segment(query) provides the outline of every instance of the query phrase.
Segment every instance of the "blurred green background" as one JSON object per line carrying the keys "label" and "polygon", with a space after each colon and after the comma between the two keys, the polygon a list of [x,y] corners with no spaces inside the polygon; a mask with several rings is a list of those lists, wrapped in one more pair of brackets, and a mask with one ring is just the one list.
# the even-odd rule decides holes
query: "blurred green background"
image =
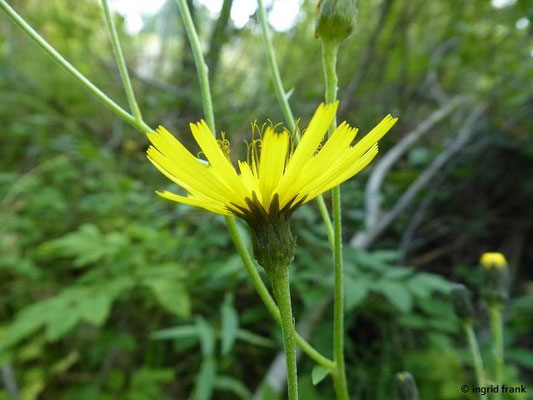
{"label": "blurred green background", "polygon": [[[265,384],[266,375],[281,346],[280,332],[251,286],[220,216],[163,200],[153,192],[174,187],[146,161],[147,139],[113,115],[48,57],[4,15],[0,14],[0,361],[2,376],[0,399],[131,399],[252,399],[277,399],[275,383]],[[525,0],[452,0],[446,1],[360,0],[355,33],[341,45],[339,60],[340,118],[367,132],[388,112],[401,118],[380,145],[380,153],[368,169],[343,186],[343,206],[346,276],[346,359],[352,399],[393,399],[395,372],[409,370],[417,380],[422,399],[474,399],[460,393],[460,385],[474,383],[470,354],[451,305],[450,282],[463,282],[475,292],[478,337],[487,366],[492,364],[486,310],[479,304],[480,253],[495,250],[504,252],[510,263],[512,282],[505,314],[506,384],[533,383],[533,249],[532,245],[533,197],[533,6]],[[284,121],[272,85],[252,0],[190,2],[210,70],[217,128],[228,133],[235,156],[243,154],[252,121]],[[151,126],[164,125],[196,152],[187,124],[204,117],[192,55],[174,1],[161,2],[141,17],[131,16],[151,2],[113,2],[123,47],[144,119]],[[126,103],[98,0],[14,0],[9,3],[68,60],[121,105]],[[310,342],[327,355],[331,356],[332,264],[326,234],[314,202],[298,210],[292,221],[299,245],[291,274],[296,320],[311,332]],[[282,75],[294,112],[304,127],[324,94],[319,41],[314,38],[314,1],[277,2],[267,4],[274,29],[273,38]],[[393,165],[371,202],[380,201],[381,211],[372,219],[365,204],[368,179],[384,157],[414,131],[420,133]],[[326,379],[314,387],[310,379],[314,363],[303,355],[299,364],[301,399],[334,399],[331,381]],[[391,221],[373,238],[355,237],[389,217]],[[522,394],[507,399],[533,398]]]}

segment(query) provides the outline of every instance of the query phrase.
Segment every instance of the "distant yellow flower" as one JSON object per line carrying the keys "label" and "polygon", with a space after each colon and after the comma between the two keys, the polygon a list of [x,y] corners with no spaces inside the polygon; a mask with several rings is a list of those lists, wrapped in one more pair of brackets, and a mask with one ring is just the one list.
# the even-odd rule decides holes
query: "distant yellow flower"
{"label": "distant yellow flower", "polygon": [[338,106],[338,102],[329,105],[321,104],[316,111],[298,145],[294,145],[290,134],[286,129],[276,133],[276,127],[269,126],[264,130],[259,144],[257,140],[249,144],[249,161],[238,161],[239,172],[235,169],[229,158],[229,143],[225,138],[217,141],[204,120],[190,126],[193,135],[207,159],[208,164],[199,160],[184,147],[175,137],[162,127],[147,135],[152,145],[148,150],[148,158],[165,176],[188,192],[187,197],[166,191],[157,193],[166,199],[203,208],[219,214],[241,217],[251,224],[262,221],[269,222],[272,218],[287,217],[298,207],[352,177],[359,172],[374,158],[378,151],[377,142],[398,120],[388,115],[362,139],[352,146],[357,130],[343,122],[321,147],[321,143],[335,115]]}
{"label": "distant yellow flower", "polygon": [[483,267],[487,269],[495,268],[498,269],[504,269],[507,265],[507,261],[505,257],[502,253],[496,252],[486,252],[481,255],[480,262]]}

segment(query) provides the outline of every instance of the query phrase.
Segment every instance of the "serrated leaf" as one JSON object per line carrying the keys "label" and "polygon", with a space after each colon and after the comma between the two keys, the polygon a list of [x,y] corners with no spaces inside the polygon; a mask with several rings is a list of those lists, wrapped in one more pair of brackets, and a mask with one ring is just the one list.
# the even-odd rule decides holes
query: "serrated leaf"
{"label": "serrated leaf", "polygon": [[98,293],[85,301],[81,302],[77,308],[80,318],[87,322],[99,327],[103,325],[109,314],[111,309],[113,298],[107,294],[103,293]]}
{"label": "serrated leaf", "polygon": [[73,312],[63,312],[60,314],[55,316],[55,318],[50,319],[47,323],[47,328],[45,334],[47,340],[51,341],[55,341],[61,338],[67,334],[79,321],[80,317],[77,313]]}
{"label": "serrated leaf", "polygon": [[145,280],[144,284],[150,288],[161,305],[170,312],[178,316],[185,318],[190,318],[190,299],[183,285],[178,281],[157,277],[151,279]]}
{"label": "serrated leaf", "polygon": [[312,381],[313,385],[316,385],[322,381],[330,372],[330,370],[320,365],[317,365],[313,368],[312,373]]}
{"label": "serrated leaf", "polygon": [[386,297],[390,304],[402,312],[407,312],[411,310],[412,306],[412,296],[403,284],[390,281],[381,280],[377,282],[374,286],[374,290],[380,293],[385,297]]}
{"label": "serrated leaf", "polygon": [[384,271],[384,277],[391,280],[396,279],[403,279],[413,275],[413,270],[409,268],[401,267],[391,267]]}
{"label": "serrated leaf", "polygon": [[444,293],[445,294],[450,293],[451,289],[451,283],[441,277],[437,275],[426,273],[418,273],[407,281],[408,286],[411,292],[416,296],[421,299],[426,299],[434,292]]}

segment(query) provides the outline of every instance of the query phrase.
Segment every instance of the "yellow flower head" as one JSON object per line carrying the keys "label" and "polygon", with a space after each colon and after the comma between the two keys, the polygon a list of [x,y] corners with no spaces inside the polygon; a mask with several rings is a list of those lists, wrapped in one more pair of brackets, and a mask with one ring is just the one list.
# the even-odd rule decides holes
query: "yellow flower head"
{"label": "yellow flower head", "polygon": [[481,255],[480,262],[483,267],[487,269],[495,268],[498,269],[503,269],[507,267],[507,261],[505,257],[502,253],[496,252],[486,252]]}
{"label": "yellow flower head", "polygon": [[377,142],[398,120],[388,115],[363,138],[352,146],[357,130],[343,121],[325,143],[321,144],[338,108],[338,102],[327,105],[321,104],[316,111],[298,145],[292,146],[291,136],[287,130],[277,132],[275,127],[267,126],[262,135],[260,146],[252,141],[249,161],[238,161],[238,172],[229,159],[229,142],[216,140],[208,126],[203,120],[190,126],[193,136],[209,163],[200,161],[163,127],[147,134],[152,145],[148,150],[148,158],[164,175],[189,193],[186,197],[166,191],[156,193],[170,200],[203,208],[219,214],[241,217],[251,224],[259,222],[268,222],[281,216],[288,218],[296,208],[352,177],[360,171],[374,158],[378,151]]}

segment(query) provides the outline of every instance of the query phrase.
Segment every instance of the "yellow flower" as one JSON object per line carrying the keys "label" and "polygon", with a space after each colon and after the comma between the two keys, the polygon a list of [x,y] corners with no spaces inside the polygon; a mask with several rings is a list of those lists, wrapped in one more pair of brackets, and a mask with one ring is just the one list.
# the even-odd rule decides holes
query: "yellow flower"
{"label": "yellow flower", "polygon": [[504,269],[507,265],[507,261],[505,257],[502,253],[496,252],[486,252],[481,255],[480,262],[483,267],[487,269],[495,268],[498,269]]}
{"label": "yellow flower", "polygon": [[219,214],[241,217],[250,223],[263,221],[267,222],[280,216],[289,217],[296,208],[352,177],[359,172],[374,158],[378,151],[377,142],[398,120],[389,115],[356,144],[351,145],[358,131],[343,122],[325,143],[321,144],[338,108],[338,102],[328,105],[320,104],[297,146],[293,146],[291,135],[287,130],[276,132],[276,127],[268,126],[263,133],[259,147],[257,141],[251,142],[248,161],[238,161],[238,172],[229,159],[229,143],[225,140],[217,141],[204,120],[190,126],[194,138],[207,158],[208,164],[200,161],[163,127],[147,134],[152,145],[148,150],[148,158],[165,176],[188,192],[187,197],[166,191],[157,193],[166,199],[203,208]]}

